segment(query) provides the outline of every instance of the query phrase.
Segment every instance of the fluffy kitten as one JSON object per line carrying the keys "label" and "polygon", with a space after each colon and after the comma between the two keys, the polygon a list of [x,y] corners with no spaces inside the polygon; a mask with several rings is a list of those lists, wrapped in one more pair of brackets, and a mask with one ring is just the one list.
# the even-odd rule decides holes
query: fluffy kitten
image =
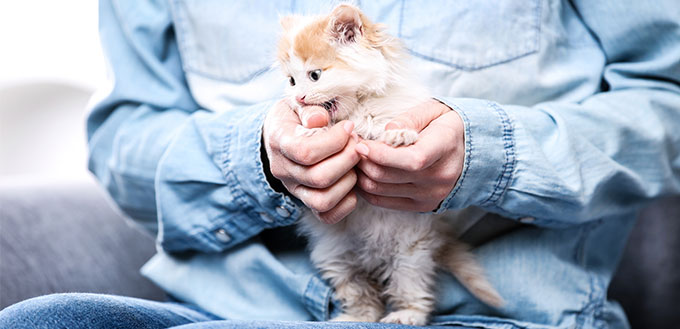
{"label": "fluffy kitten", "polygon": [[[323,224],[309,211],[300,221],[299,230],[310,239],[312,261],[320,269],[322,276],[332,284],[343,306],[343,313],[333,320],[342,321],[376,321],[417,325],[425,325],[435,303],[433,290],[436,268],[440,266],[451,271],[470,292],[487,304],[501,306],[502,299],[483,275],[483,271],[466,246],[452,238],[454,234],[445,222],[435,215],[391,210],[373,206],[360,199],[355,211],[338,224],[332,225]],[[349,5],[339,5],[328,16],[316,17],[285,16],[281,21],[284,31],[278,47],[278,61],[289,80],[287,92],[299,105],[322,105],[329,111],[333,122],[348,119],[355,123],[355,130],[362,138],[383,141],[392,146],[409,145],[416,141],[418,133],[411,130],[384,130],[386,123],[413,106],[429,100],[427,91],[409,78],[404,64],[405,56],[400,42],[384,32],[383,26],[371,23],[357,8]],[[312,135],[319,129],[301,129],[301,134]],[[390,308],[385,316],[385,302]]]}

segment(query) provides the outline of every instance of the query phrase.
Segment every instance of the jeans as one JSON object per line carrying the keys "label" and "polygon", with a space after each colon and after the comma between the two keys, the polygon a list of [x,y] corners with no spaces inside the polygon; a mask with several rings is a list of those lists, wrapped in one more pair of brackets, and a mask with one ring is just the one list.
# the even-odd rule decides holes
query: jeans
{"label": "jeans", "polygon": [[70,329],[115,328],[131,328],[140,329],[163,328],[201,329],[228,328],[309,328],[364,328],[368,329],[399,328],[422,328],[417,327],[377,323],[317,322],[224,320],[190,305],[174,302],[160,302],[128,297],[100,294],[71,293],[67,294],[55,294],[29,299],[10,306],[0,312],[0,328],[27,329],[49,329],[66,328]]}

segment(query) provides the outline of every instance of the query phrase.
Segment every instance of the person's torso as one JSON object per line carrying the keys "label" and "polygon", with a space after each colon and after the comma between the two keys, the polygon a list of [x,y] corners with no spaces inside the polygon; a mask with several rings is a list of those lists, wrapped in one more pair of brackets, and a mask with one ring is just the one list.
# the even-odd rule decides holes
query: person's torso
{"label": "person's torso", "polygon": [[[504,104],[533,105],[548,101],[577,102],[599,91],[605,57],[569,2],[546,0],[486,0],[470,2],[434,1],[420,2],[394,1],[361,1],[356,3],[372,21],[387,24],[389,33],[403,40],[419,78],[436,96],[483,98]],[[625,239],[613,241],[612,236],[626,236],[633,220],[630,215],[617,219],[600,220],[567,229],[553,230],[527,226],[504,235],[476,248],[475,252],[493,283],[508,303],[504,309],[494,310],[476,300],[450,276],[442,274],[437,286],[438,296],[435,322],[486,328],[586,328],[604,325],[593,314],[625,327],[621,310],[606,302],[606,288]],[[175,32],[189,87],[198,104],[208,110],[221,111],[282,97],[286,77],[273,67],[280,17],[289,14],[316,14],[329,12],[338,1],[272,1],[171,0]],[[304,249],[280,250],[267,245],[260,237],[221,254],[200,254],[183,260],[160,253],[144,267],[144,273],[172,294],[226,318],[309,320],[327,320],[336,310],[330,287],[317,276]]]}

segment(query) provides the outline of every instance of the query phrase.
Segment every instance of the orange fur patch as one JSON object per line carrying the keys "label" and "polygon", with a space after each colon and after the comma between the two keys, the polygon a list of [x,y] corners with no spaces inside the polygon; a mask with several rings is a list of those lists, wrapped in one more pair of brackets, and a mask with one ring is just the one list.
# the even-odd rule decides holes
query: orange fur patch
{"label": "orange fur patch", "polygon": [[[351,6],[341,5],[332,13],[309,24],[303,28],[295,35],[291,36],[289,32],[292,27],[293,19],[287,17],[282,19],[281,23],[285,32],[278,45],[277,55],[279,60],[283,63],[290,61],[291,46],[294,54],[304,62],[311,62],[317,67],[325,70],[335,67],[346,67],[347,65],[343,60],[337,57],[337,51],[330,41],[329,27],[333,13],[338,14],[337,10],[359,10]],[[388,58],[396,58],[401,51],[398,43],[388,42],[389,37],[386,33],[384,25],[372,23],[364,14],[358,11],[362,26],[362,36],[357,38],[357,42],[363,47],[376,49],[380,51]]]}
{"label": "orange fur patch", "polygon": [[294,49],[294,53],[298,56],[305,62],[311,59],[317,62],[329,63],[334,61],[336,57],[336,50],[329,44],[326,29],[328,22],[328,18],[315,21],[304,28],[295,36]]}

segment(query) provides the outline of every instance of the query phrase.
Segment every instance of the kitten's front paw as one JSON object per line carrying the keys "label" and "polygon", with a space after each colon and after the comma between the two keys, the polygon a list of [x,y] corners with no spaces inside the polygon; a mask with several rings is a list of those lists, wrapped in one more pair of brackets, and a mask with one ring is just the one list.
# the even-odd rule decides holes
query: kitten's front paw
{"label": "kitten's front paw", "polygon": [[418,133],[412,130],[406,129],[394,129],[390,130],[385,130],[382,134],[379,140],[389,145],[394,147],[401,146],[407,146],[412,144],[416,141],[418,137]]}
{"label": "kitten's front paw", "polygon": [[409,325],[419,326],[423,326],[427,324],[428,314],[424,312],[416,310],[410,309],[404,309],[389,313],[389,314],[380,320],[380,322],[385,323],[389,323]]}
{"label": "kitten's front paw", "polygon": [[311,137],[312,136],[316,135],[317,133],[324,132],[328,130],[328,127],[312,128],[307,128],[303,126],[300,125],[296,127],[296,131],[295,132],[297,136]]}

